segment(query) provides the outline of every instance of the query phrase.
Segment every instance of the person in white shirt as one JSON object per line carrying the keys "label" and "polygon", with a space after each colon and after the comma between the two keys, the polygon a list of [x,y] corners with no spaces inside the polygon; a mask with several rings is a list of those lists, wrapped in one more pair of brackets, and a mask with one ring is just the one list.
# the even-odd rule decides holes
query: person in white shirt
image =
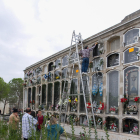
{"label": "person in white shirt", "polygon": [[34,118],[32,118],[34,117],[29,114],[31,114],[31,110],[32,109],[28,108],[27,107],[26,112],[23,116],[22,119],[22,133],[24,140],[28,140],[36,130],[36,127],[35,127],[38,123],[38,121]]}

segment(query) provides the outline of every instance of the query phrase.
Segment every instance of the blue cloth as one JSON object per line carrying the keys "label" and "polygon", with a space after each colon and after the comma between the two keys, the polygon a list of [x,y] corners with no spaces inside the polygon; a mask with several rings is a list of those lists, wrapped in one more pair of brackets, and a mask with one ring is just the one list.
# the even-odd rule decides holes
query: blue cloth
{"label": "blue cloth", "polygon": [[56,125],[48,125],[47,128],[47,139],[52,140],[59,140],[60,136],[64,131],[64,129],[58,124],[54,124]]}
{"label": "blue cloth", "polygon": [[82,68],[82,72],[87,72],[88,67],[89,63],[89,59],[90,58],[86,57],[84,59],[83,57]]}

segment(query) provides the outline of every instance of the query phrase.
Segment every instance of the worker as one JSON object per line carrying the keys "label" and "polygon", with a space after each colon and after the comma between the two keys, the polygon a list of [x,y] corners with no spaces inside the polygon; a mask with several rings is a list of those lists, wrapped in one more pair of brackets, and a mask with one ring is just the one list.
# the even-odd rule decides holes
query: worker
{"label": "worker", "polygon": [[96,44],[91,47],[93,48],[88,48],[88,46],[85,46],[84,49],[79,52],[79,55],[81,55],[83,59],[82,66],[82,74],[88,73],[87,72],[89,63],[90,51],[91,51],[95,48],[98,43],[94,43]]}

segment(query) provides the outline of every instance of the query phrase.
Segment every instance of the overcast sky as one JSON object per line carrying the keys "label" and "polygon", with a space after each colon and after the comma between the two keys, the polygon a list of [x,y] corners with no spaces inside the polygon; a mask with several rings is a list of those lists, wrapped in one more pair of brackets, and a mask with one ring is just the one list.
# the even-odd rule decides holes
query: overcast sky
{"label": "overcast sky", "polygon": [[13,78],[23,78],[23,70],[27,67],[67,47],[70,46],[71,36],[74,29],[77,33],[81,32],[83,39],[91,36],[99,32],[120,22],[127,15],[139,10],[139,6],[140,2],[139,0],[127,1],[129,0],[0,0],[0,75],[7,83]]}

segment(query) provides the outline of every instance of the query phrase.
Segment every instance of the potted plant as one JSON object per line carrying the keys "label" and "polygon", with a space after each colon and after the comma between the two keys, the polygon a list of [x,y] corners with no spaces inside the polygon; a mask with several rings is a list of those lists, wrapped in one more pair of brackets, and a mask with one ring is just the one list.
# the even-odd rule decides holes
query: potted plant
{"label": "potted plant", "polygon": [[138,135],[138,127],[136,126],[134,126],[132,131],[134,131],[132,132],[136,135]]}
{"label": "potted plant", "polygon": [[102,119],[100,117],[97,121],[97,129],[101,129],[102,123]]}

